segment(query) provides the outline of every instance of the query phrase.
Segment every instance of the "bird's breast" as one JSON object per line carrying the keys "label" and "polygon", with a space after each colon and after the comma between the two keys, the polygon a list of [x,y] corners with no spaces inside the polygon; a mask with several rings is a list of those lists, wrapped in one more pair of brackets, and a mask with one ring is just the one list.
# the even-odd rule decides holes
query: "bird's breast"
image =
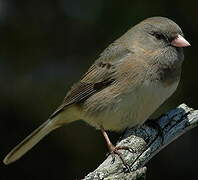
{"label": "bird's breast", "polygon": [[[92,108],[90,112],[84,111],[82,119],[83,119],[88,123],[94,127],[99,128],[102,126],[107,130],[117,131],[121,131],[128,127],[133,127],[141,124],[145,122],[149,117],[167,98],[171,96],[176,89],[178,84],[178,81],[168,86],[163,86],[160,82],[155,82],[145,81],[141,86],[127,93],[119,95],[112,100],[108,102],[107,97],[105,102],[105,97],[99,99],[95,99],[91,102]],[[103,107],[100,110],[99,107]]]}

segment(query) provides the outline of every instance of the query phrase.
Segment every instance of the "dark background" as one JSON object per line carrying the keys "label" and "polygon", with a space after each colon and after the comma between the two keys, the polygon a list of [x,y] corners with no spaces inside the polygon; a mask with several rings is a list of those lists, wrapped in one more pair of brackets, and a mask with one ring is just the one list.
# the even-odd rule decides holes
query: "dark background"
{"label": "dark background", "polygon": [[[61,102],[70,86],[82,75],[107,45],[121,35],[132,26],[145,18],[153,16],[165,16],[171,18],[180,25],[184,32],[187,39],[193,46],[185,49],[185,59],[181,81],[176,93],[163,105],[160,112],[165,112],[183,102],[194,108],[198,108],[197,98],[198,94],[197,75],[198,22],[197,20],[198,14],[196,1],[143,0],[139,1],[124,0],[22,0],[0,0],[0,111],[1,119],[0,134],[0,159],[4,158],[8,151],[40,124],[45,121]],[[7,166],[0,164],[1,171],[0,180],[9,180],[13,179],[28,180],[74,180],[79,179],[97,167],[104,159],[107,151],[105,143],[100,132],[82,122],[76,122],[60,129],[51,134],[17,162]],[[152,159],[148,164],[147,180],[186,179],[196,179],[198,159],[197,154],[198,149],[197,130],[196,128],[174,142]],[[119,135],[111,134],[115,142]]]}

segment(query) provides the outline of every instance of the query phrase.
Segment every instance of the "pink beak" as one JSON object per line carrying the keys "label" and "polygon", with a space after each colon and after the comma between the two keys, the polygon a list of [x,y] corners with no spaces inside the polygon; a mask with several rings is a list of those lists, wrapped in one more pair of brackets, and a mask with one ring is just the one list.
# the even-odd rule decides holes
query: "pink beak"
{"label": "pink beak", "polygon": [[172,39],[171,45],[177,47],[184,47],[191,46],[189,42],[183,37],[180,35],[178,35],[173,41]]}

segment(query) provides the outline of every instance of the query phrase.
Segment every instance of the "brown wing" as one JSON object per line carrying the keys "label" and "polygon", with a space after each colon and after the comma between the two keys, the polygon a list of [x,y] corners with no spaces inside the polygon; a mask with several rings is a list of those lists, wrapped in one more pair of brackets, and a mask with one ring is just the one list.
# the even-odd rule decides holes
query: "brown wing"
{"label": "brown wing", "polygon": [[70,91],[67,94],[61,106],[59,106],[55,112],[49,117],[52,118],[58,114],[60,112],[64,110],[64,108],[71,104],[78,103],[82,102],[97,92],[98,92],[112,84],[115,80],[116,81],[113,77],[113,75],[116,69],[116,62],[126,56],[126,54],[130,52],[126,49],[122,47],[117,47],[120,45],[118,44],[114,43],[108,47],[101,55],[100,57],[89,69],[81,78],[81,79],[78,83],[74,84]]}

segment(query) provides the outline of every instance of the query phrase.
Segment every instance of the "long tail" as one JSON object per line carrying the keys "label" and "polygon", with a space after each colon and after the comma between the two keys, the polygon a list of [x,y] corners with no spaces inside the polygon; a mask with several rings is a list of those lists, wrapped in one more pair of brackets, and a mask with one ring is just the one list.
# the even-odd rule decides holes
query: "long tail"
{"label": "long tail", "polygon": [[4,159],[3,161],[6,165],[11,163],[17,160],[21,157],[29,150],[35,145],[43,138],[52,131],[57,128],[57,127],[54,122],[50,119],[49,119],[41,125],[28,136],[12,150],[8,153],[8,154]]}

